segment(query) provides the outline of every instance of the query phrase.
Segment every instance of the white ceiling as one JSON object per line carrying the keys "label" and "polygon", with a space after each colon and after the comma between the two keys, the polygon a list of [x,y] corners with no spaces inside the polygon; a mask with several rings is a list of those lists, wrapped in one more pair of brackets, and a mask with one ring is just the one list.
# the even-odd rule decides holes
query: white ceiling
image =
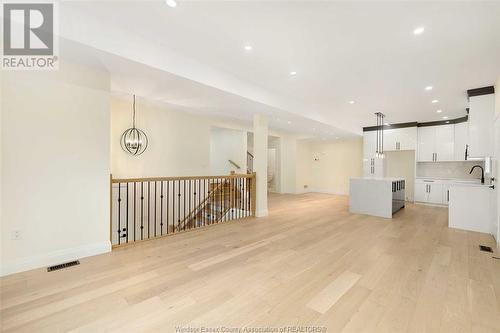
{"label": "white ceiling", "polygon": [[[339,128],[358,134],[362,126],[374,125],[374,111],[386,113],[388,122],[427,121],[464,116],[467,107],[466,90],[493,84],[500,73],[500,2],[394,2],[258,1],[178,1],[177,8],[170,8],[162,1],[73,1],[61,3],[61,34],[66,37],[147,66],[151,68],[144,76],[140,66],[131,71],[115,66],[110,68],[115,86],[125,90],[131,77],[142,76],[149,90],[144,92],[170,103],[187,107],[208,105],[239,117],[239,113],[248,118],[251,113],[260,111],[252,102],[269,111],[276,110],[322,123],[333,131]],[[214,96],[202,89],[214,88],[222,95],[229,93],[231,97],[214,104],[209,102]],[[424,34],[415,36],[412,31],[419,26],[425,26]],[[252,44],[253,50],[249,53],[242,47]],[[303,130],[312,130],[311,124],[304,124]],[[289,71],[297,71],[296,77],[290,77]],[[427,85],[433,86],[433,91],[424,91]],[[200,91],[190,89],[198,83]],[[432,99],[438,99],[440,103],[432,104]],[[181,78],[195,82],[183,82]]]}

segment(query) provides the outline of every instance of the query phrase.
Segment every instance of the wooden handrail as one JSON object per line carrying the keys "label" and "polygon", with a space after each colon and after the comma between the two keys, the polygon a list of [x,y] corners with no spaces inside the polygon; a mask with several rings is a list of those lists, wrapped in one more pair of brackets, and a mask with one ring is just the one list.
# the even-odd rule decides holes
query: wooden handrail
{"label": "wooden handrail", "polygon": [[251,174],[230,174],[232,175],[218,176],[194,176],[172,177],[158,177],[136,178],[130,178],[112,179],[112,183],[126,183],[156,181],[163,181],[182,180],[205,179],[223,179],[246,178],[251,178],[254,176]]}
{"label": "wooden handrail", "polygon": [[[221,176],[199,176],[132,178],[114,179],[110,176],[110,240],[113,247],[172,234],[232,220],[255,216],[256,198],[256,174],[237,174],[233,172],[229,175]],[[235,214],[227,214],[234,208]],[[210,210],[204,211],[208,204]],[[199,185],[203,183],[203,191]]]}
{"label": "wooden handrail", "polygon": [[242,169],[241,168],[238,164],[233,161],[229,159],[228,162],[234,166],[238,169]]}
{"label": "wooden handrail", "polygon": [[224,183],[220,182],[222,183],[216,185],[216,187],[212,189],[202,202],[196,207],[192,209],[192,211],[188,213],[188,215],[183,218],[183,220],[178,223],[177,228],[180,228],[180,225],[185,225],[186,221],[197,215],[199,211],[203,209],[205,204],[214,197],[215,194],[217,190],[221,189],[223,187]]}

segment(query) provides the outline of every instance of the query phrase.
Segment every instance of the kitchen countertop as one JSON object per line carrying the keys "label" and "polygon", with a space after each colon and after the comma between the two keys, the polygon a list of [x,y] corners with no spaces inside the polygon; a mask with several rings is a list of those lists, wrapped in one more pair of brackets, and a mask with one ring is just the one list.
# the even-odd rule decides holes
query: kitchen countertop
{"label": "kitchen countertop", "polygon": [[367,180],[384,181],[398,181],[405,180],[405,178],[391,177],[353,177],[350,179],[355,180]]}

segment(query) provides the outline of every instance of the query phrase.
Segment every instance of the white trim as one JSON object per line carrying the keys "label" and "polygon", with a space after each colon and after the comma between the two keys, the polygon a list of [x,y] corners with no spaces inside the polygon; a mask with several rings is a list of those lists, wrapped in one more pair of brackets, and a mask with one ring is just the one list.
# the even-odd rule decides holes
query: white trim
{"label": "white trim", "polygon": [[4,262],[1,267],[0,276],[3,276],[38,268],[58,264],[82,258],[109,252],[111,251],[111,245],[110,241],[103,241],[105,242],[94,243],[72,248],[54,251],[49,253],[36,255],[9,262]]}
{"label": "white trim", "polygon": [[339,191],[338,191],[327,189],[312,188],[307,192],[321,193],[339,195],[348,196],[349,194],[350,193]]}
{"label": "white trim", "polygon": [[266,209],[264,210],[256,211],[255,214],[256,217],[263,217],[268,216],[268,210]]}

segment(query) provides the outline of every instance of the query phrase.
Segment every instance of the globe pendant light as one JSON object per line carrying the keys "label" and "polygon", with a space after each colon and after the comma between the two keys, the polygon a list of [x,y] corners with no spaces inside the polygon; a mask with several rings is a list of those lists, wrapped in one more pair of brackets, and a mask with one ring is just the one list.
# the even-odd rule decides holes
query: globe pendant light
{"label": "globe pendant light", "polygon": [[143,153],[146,149],[148,145],[148,139],[146,134],[140,129],[136,128],[135,123],[135,116],[136,112],[135,103],[136,105],[135,99],[135,95],[133,95],[133,124],[132,128],[125,130],[122,135],[120,141],[122,149],[127,152],[134,156],[137,156]]}

